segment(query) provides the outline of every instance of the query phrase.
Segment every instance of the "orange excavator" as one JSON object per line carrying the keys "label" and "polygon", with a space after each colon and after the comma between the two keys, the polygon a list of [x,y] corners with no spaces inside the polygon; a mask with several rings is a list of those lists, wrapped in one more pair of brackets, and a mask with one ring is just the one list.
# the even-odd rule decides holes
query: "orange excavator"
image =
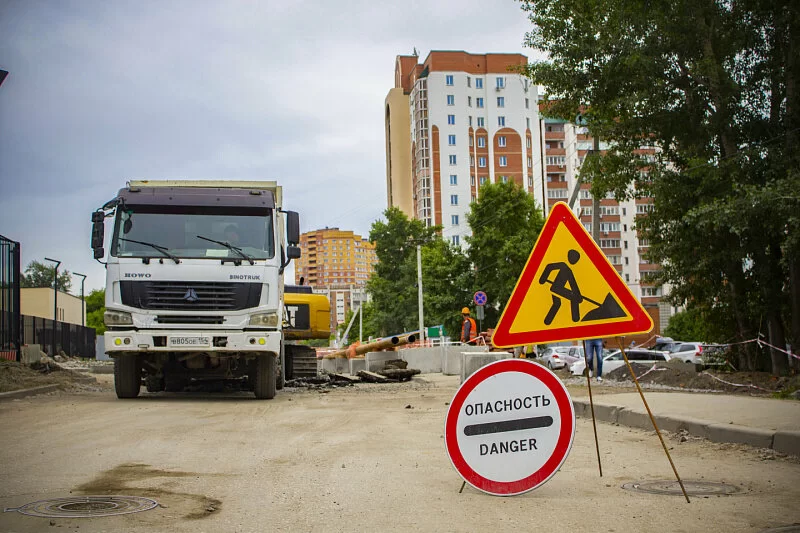
{"label": "orange excavator", "polygon": [[291,379],[302,377],[311,377],[317,374],[316,350],[312,347],[297,343],[297,341],[312,339],[329,339],[331,334],[330,325],[330,304],[328,299],[325,295],[313,293],[311,285],[284,285],[284,305],[285,309],[283,330],[286,341],[284,347],[284,379]]}

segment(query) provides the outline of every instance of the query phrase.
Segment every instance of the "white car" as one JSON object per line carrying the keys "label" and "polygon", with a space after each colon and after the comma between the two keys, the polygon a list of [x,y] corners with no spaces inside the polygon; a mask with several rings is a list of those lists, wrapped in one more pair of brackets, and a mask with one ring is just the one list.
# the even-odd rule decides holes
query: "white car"
{"label": "white car", "polygon": [[[664,362],[671,358],[667,353],[641,349],[632,349],[625,352],[627,357],[630,362],[647,363],[653,363],[659,361]],[[603,374],[606,374],[625,365],[624,359],[621,351],[617,350],[603,357]],[[579,376],[584,375],[586,367],[584,359],[582,359],[572,364],[570,368],[571,374]]]}
{"label": "white car", "polygon": [[681,342],[675,347],[671,349],[669,354],[670,358],[677,359],[692,364],[702,364],[702,359],[703,347],[701,342]]}

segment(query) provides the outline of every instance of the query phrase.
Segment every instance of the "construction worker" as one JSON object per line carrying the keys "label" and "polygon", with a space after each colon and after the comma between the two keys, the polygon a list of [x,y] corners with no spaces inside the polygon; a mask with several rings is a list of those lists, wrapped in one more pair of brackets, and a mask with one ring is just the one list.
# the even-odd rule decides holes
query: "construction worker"
{"label": "construction worker", "polygon": [[463,320],[462,324],[461,341],[463,343],[472,344],[476,344],[474,339],[478,336],[476,323],[474,319],[471,318],[469,308],[465,307],[462,310],[462,316]]}

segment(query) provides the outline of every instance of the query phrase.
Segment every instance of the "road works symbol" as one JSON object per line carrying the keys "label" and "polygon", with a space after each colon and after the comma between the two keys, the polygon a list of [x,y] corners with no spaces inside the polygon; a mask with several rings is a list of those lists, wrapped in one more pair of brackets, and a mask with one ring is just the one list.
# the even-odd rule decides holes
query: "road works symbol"
{"label": "road works symbol", "polygon": [[490,494],[503,496],[520,494],[536,488],[551,478],[564,462],[571,448],[575,427],[575,416],[572,403],[566,388],[551,371],[533,362],[519,359],[505,359],[482,367],[465,381],[457,391],[448,409],[445,424],[445,445],[452,464],[465,481],[477,489]]}
{"label": "road works symbol", "polygon": [[506,347],[581,339],[606,337],[649,332],[654,325],[651,318],[574,214],[565,203],[559,202],[553,207],[506,306],[492,338],[492,343],[497,347]]}

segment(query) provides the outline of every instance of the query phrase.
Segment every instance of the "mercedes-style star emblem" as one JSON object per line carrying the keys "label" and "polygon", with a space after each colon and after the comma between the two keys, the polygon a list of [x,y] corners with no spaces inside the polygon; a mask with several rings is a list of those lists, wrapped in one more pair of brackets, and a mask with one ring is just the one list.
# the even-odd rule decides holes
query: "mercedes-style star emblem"
{"label": "mercedes-style star emblem", "polygon": [[198,300],[199,298],[194,288],[189,288],[186,293],[183,297],[184,300],[188,302],[194,302]]}

